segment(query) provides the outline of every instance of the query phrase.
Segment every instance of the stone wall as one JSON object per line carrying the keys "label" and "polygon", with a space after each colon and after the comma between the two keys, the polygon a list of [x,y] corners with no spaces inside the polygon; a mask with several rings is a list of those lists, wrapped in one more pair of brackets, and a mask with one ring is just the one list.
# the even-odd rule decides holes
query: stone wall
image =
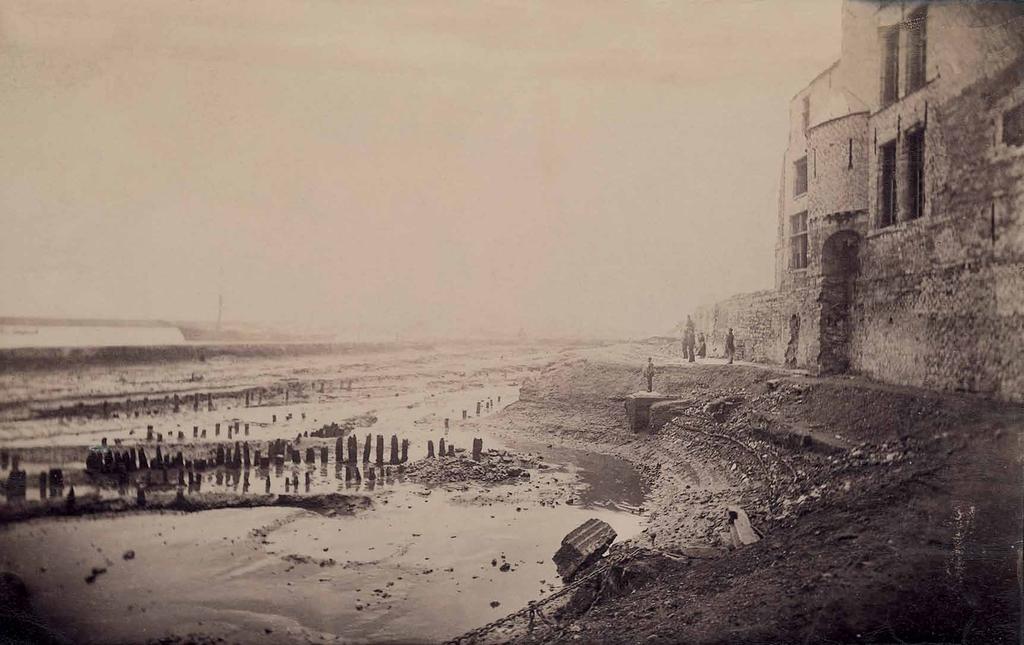
{"label": "stone wall", "polygon": [[853,315],[853,369],[882,380],[936,388],[981,392],[1006,399],[1024,401],[1024,147],[1005,146],[1001,139],[1002,115],[1011,106],[1024,104],[1024,57],[1000,73],[981,79],[960,94],[928,107],[927,207],[925,217],[868,233],[862,248],[861,274],[856,282]]}
{"label": "stone wall", "polygon": [[[922,217],[877,230],[866,212],[823,214],[810,227],[809,270],[792,273],[779,290],[743,294],[699,309],[694,316],[697,329],[707,334],[710,354],[723,355],[725,330],[733,326],[739,359],[819,369],[822,358],[823,282],[821,252],[828,238],[840,232],[859,238],[859,267],[853,280],[849,321],[849,369],[886,382],[939,389],[978,392],[1008,400],[1024,401],[1024,146],[1009,146],[1002,141],[1003,114],[1024,102],[1024,57],[1020,57],[1001,72],[983,77],[954,96],[931,93],[936,102],[910,101],[872,118],[882,127],[890,121],[903,125],[927,117],[926,162],[926,208]],[[799,335],[791,342],[791,319],[799,319]]]}
{"label": "stone wall", "polygon": [[738,295],[711,305],[698,308],[693,317],[697,332],[706,335],[709,356],[721,357],[725,355],[725,338],[729,328],[733,328],[736,350],[736,359],[761,362],[779,362],[782,352],[779,348],[782,334],[778,313],[780,293],[768,290]]}

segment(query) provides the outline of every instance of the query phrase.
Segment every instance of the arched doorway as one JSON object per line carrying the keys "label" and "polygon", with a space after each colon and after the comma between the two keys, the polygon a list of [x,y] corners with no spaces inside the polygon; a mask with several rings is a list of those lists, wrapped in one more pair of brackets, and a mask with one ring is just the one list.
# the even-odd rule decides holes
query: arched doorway
{"label": "arched doorway", "polygon": [[822,275],[819,302],[821,307],[820,330],[820,351],[818,359],[819,371],[823,373],[840,373],[849,369],[849,347],[851,327],[850,311],[855,281],[859,272],[859,249],[861,237],[855,231],[840,231],[829,237],[822,246]]}

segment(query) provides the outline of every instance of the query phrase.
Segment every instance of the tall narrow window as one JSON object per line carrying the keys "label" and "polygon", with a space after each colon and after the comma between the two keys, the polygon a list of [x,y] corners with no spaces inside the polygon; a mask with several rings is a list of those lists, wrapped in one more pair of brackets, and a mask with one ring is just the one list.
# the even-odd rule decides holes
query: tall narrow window
{"label": "tall narrow window", "polygon": [[907,93],[911,92],[921,87],[925,84],[927,54],[927,5],[912,12],[905,24],[907,32]]}
{"label": "tall narrow window", "polygon": [[809,128],[810,118],[810,96],[804,96],[802,103],[802,128],[805,136]]}
{"label": "tall narrow window", "polygon": [[848,138],[848,169],[853,169],[853,142],[852,138]]}
{"label": "tall narrow window", "polygon": [[899,49],[899,27],[891,27],[882,30],[882,59],[881,82],[881,103],[883,107],[889,105],[898,99]]}
{"label": "tall narrow window", "polygon": [[790,242],[791,260],[790,265],[791,269],[802,269],[807,267],[808,261],[808,244],[807,211],[790,216]]}
{"label": "tall narrow window", "polygon": [[924,153],[925,141],[923,128],[919,128],[907,133],[904,139],[907,162],[906,184],[907,188],[907,219],[915,219],[923,215],[924,203]]}
{"label": "tall narrow window", "polygon": [[878,223],[879,228],[890,226],[895,222],[896,212],[896,141],[894,140],[879,147]]}
{"label": "tall narrow window", "polygon": [[800,196],[807,192],[808,182],[808,176],[807,159],[806,156],[798,160],[794,164],[794,196]]}

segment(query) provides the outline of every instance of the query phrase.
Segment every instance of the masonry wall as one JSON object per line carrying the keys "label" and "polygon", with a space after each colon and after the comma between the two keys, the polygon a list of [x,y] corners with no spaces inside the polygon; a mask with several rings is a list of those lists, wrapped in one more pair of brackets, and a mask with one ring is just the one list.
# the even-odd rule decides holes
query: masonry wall
{"label": "masonry wall", "polygon": [[[850,1],[845,5],[843,57],[796,96],[790,106],[791,136],[782,166],[778,216],[776,290],[742,295],[700,309],[695,317],[698,330],[707,333],[712,354],[721,355],[726,328],[733,326],[740,358],[817,369],[822,353],[822,249],[832,235],[859,236],[859,268],[853,281],[848,352],[851,370],[882,381],[939,389],[978,392],[1008,400],[1024,401],[1024,147],[1003,142],[1004,114],[1024,101],[1024,4],[930,3],[928,11],[928,62],[925,86],[908,93],[901,74],[900,98],[888,107],[879,106],[879,27],[898,23],[922,2],[871,3]],[[921,217],[910,220],[907,189],[897,181],[898,215],[893,226],[878,226],[878,145],[896,140],[900,177],[906,167],[903,137],[917,127],[925,128],[924,207]],[[868,110],[824,121],[815,119],[816,104],[841,87],[866,100]],[[789,215],[808,210],[808,264],[801,270],[788,266]],[[793,195],[792,162],[806,154],[809,162],[809,190],[804,195]],[[811,96],[811,127],[803,133],[803,96]],[[800,333],[792,340],[790,320],[798,318]],[[846,168],[842,168],[842,141],[846,139]],[[849,158],[850,139],[854,140],[852,165]]]}
{"label": "masonry wall", "polygon": [[798,316],[800,329],[791,350],[800,365],[806,364],[809,356],[817,356],[817,341],[810,321],[816,320],[820,310],[810,290],[783,292],[768,290],[738,295],[722,301],[698,308],[693,316],[696,330],[706,335],[709,356],[723,357],[726,332],[733,327],[736,349],[736,359],[750,361],[777,364],[786,364],[787,351],[791,346],[791,320],[794,315]]}
{"label": "masonry wall", "polygon": [[997,74],[981,79],[958,95],[928,106],[927,195],[924,217],[868,232],[861,251],[861,274],[856,283],[853,313],[852,367],[879,380],[936,388],[980,392],[1010,400],[1024,400],[1024,148],[1003,145],[1001,138],[1002,116],[1009,107],[1024,103],[1024,56]]}

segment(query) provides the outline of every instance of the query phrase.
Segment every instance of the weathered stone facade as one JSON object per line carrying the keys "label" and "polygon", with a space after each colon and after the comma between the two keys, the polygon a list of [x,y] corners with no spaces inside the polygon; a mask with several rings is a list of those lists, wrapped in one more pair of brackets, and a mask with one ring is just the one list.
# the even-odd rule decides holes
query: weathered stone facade
{"label": "weathered stone facade", "polygon": [[887,382],[980,392],[1011,400],[1024,400],[1024,143],[1020,143],[1018,113],[1024,105],[1024,5],[1009,3],[871,3],[849,0],[844,5],[842,58],[794,97],[791,106],[791,133],[784,159],[780,191],[775,290],[737,296],[695,312],[698,329],[708,335],[709,350],[720,355],[726,327],[732,326],[742,358],[788,364],[819,372],[856,371]]}

